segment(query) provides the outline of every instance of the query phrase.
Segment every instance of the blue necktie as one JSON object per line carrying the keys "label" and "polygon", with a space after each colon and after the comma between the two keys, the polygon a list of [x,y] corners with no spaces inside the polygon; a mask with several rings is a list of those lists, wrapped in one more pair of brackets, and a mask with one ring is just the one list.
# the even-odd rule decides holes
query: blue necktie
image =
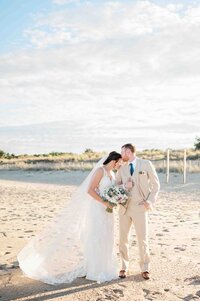
{"label": "blue necktie", "polygon": [[128,164],[130,165],[130,173],[132,177],[134,170],[133,163]]}

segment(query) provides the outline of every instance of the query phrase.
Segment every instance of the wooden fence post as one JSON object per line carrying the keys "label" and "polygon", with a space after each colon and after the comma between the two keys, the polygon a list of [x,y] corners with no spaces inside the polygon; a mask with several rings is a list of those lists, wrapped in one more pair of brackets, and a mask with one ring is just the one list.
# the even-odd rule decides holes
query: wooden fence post
{"label": "wooden fence post", "polygon": [[166,181],[168,184],[169,180],[169,149],[167,149],[167,160],[166,173]]}
{"label": "wooden fence post", "polygon": [[186,149],[184,149],[184,153],[183,166],[183,183],[186,183],[186,166],[187,168],[186,164],[187,166],[186,161]]}

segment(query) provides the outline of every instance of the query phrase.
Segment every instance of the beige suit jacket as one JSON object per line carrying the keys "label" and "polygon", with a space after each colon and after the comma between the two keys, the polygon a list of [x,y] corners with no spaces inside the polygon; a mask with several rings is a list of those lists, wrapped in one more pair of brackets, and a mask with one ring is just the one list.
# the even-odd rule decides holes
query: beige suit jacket
{"label": "beige suit jacket", "polygon": [[119,212],[121,214],[125,214],[127,210],[137,209],[141,210],[141,209],[145,211],[145,207],[138,204],[142,201],[148,201],[152,205],[154,205],[157,198],[160,187],[159,180],[155,169],[151,162],[147,160],[136,158],[136,167],[134,172],[132,176],[130,174],[130,168],[128,163],[120,167],[121,168],[117,171],[116,178],[116,183],[119,185],[125,184],[131,176],[131,178],[134,184],[133,188],[129,191],[129,197],[126,207],[120,205]]}

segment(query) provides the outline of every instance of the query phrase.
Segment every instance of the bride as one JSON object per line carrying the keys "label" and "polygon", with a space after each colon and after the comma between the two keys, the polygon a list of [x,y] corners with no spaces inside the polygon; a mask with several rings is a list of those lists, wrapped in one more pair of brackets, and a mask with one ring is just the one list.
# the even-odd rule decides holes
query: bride
{"label": "bride", "polygon": [[99,283],[117,278],[118,263],[114,246],[114,218],[113,214],[106,211],[106,207],[112,208],[109,203],[104,201],[101,197],[105,189],[114,184],[114,174],[113,170],[122,156],[113,150],[106,158],[102,158],[96,165],[84,181],[73,195],[71,199],[54,219],[21,250],[17,257],[21,270],[29,277],[50,284],[68,283],[79,277],[86,277],[86,279],[97,281]]}

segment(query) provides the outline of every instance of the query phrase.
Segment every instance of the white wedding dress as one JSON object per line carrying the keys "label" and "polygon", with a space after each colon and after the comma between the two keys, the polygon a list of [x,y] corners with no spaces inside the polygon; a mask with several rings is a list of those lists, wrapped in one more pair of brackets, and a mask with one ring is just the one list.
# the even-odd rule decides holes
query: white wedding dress
{"label": "white wedding dress", "polygon": [[[46,226],[44,230],[35,236],[21,251],[17,256],[20,267],[24,273],[28,277],[42,281],[49,284],[56,284],[72,282],[75,278],[86,276],[86,279],[97,281],[99,283],[117,278],[118,266],[116,251],[116,246],[114,240],[114,215],[105,211],[106,207],[101,203],[92,198],[87,192],[88,185],[96,168],[95,168],[73,196],[71,202],[67,202],[65,206],[52,222]],[[99,190],[101,195],[106,188],[114,184],[114,172],[111,180],[108,175],[103,165],[104,174],[99,184]]]}

